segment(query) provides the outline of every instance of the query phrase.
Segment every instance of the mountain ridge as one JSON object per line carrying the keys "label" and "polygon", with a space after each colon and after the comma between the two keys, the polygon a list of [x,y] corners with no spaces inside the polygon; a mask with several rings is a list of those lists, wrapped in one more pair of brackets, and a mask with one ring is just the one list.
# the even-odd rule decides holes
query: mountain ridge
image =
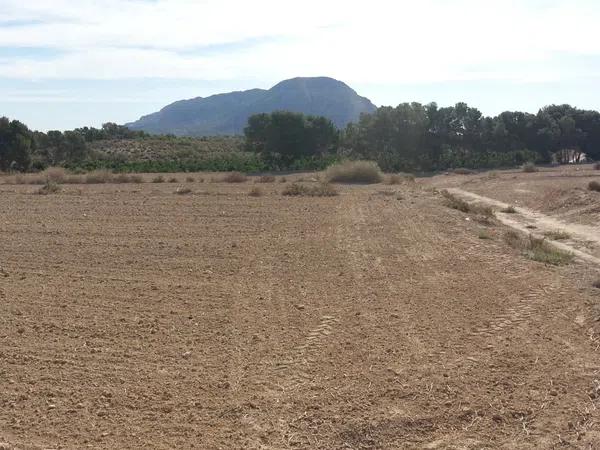
{"label": "mountain ridge", "polygon": [[155,134],[172,134],[184,136],[229,135],[242,134],[248,118],[251,114],[266,113],[281,110],[328,117],[340,128],[345,127],[347,123],[357,121],[361,113],[376,111],[376,106],[367,98],[359,95],[345,83],[328,77],[298,77],[281,81],[268,90],[258,88],[176,101],[164,107],[160,111],[143,116],[137,121],[126,124],[129,128]]}

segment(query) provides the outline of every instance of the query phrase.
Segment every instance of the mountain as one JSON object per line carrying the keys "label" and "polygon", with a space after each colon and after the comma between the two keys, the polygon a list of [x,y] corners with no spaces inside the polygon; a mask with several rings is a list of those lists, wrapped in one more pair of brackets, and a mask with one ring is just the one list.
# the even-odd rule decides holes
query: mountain
{"label": "mountain", "polygon": [[279,110],[298,112],[306,114],[324,116],[332,120],[340,128],[358,119],[361,113],[373,112],[377,109],[370,100],[360,96],[346,84],[335,79],[324,77],[296,78],[283,81],[268,90],[258,89],[214,95],[209,97],[178,101],[165,107],[158,112],[144,116],[137,121],[125,125],[134,130],[142,130],[150,133],[198,136],[209,135],[229,135],[242,134],[249,116],[258,113],[267,113]]}

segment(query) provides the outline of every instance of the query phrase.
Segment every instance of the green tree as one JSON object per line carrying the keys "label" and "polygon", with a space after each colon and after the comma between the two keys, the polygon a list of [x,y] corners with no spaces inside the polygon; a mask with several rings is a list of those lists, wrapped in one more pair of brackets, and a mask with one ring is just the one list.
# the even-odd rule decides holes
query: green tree
{"label": "green tree", "polygon": [[3,116],[0,120],[0,170],[4,171],[11,170],[18,170],[23,171],[29,168],[31,161],[31,154],[33,142],[33,136],[31,132],[25,125],[20,122],[15,120],[11,121]]}

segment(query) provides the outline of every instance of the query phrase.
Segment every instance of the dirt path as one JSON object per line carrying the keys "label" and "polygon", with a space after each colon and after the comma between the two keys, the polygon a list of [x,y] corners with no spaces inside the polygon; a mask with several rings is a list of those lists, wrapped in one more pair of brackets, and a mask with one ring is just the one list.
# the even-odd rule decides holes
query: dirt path
{"label": "dirt path", "polygon": [[[600,265],[600,260],[597,256],[600,245],[600,231],[595,227],[565,222],[533,210],[523,207],[516,207],[503,202],[457,188],[447,188],[448,191],[466,200],[481,203],[497,209],[496,215],[499,220],[506,225],[523,232],[542,236],[547,232],[565,231],[571,237],[565,242],[552,241],[552,244],[561,249],[572,253],[577,257],[593,264]],[[504,213],[500,210],[513,206],[517,214]]]}
{"label": "dirt path", "polygon": [[584,266],[553,268],[523,258],[499,240],[479,240],[481,225],[444,206],[441,196],[415,186],[340,187],[341,195],[330,198],[291,198],[280,196],[280,185],[264,186],[264,197],[248,197],[250,186],[210,183],[188,196],[175,196],[170,186],[99,187],[47,196],[31,195],[23,187],[1,194],[0,264],[9,276],[0,276],[0,443],[11,449],[73,448],[332,449],[444,449],[592,447],[598,443],[600,362],[596,329],[598,294],[582,284]]}

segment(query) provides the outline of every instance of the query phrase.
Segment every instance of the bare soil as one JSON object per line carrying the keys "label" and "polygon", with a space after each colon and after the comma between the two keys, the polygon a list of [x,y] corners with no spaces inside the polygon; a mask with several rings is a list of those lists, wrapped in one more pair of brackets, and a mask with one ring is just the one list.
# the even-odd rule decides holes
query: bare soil
{"label": "bare soil", "polygon": [[[261,198],[247,195],[253,184],[189,183],[190,195],[176,195],[172,183],[134,185],[68,185],[59,194],[39,196],[36,187],[0,184],[0,448],[37,449],[53,448],[348,449],[597,448],[600,383],[599,339],[600,289],[591,288],[597,269],[582,263],[556,268],[528,260],[502,242],[503,226],[478,223],[477,218],[445,207],[443,197],[429,186],[339,186],[339,197],[282,197],[283,183],[263,184]],[[493,239],[479,239],[483,230]]]}

